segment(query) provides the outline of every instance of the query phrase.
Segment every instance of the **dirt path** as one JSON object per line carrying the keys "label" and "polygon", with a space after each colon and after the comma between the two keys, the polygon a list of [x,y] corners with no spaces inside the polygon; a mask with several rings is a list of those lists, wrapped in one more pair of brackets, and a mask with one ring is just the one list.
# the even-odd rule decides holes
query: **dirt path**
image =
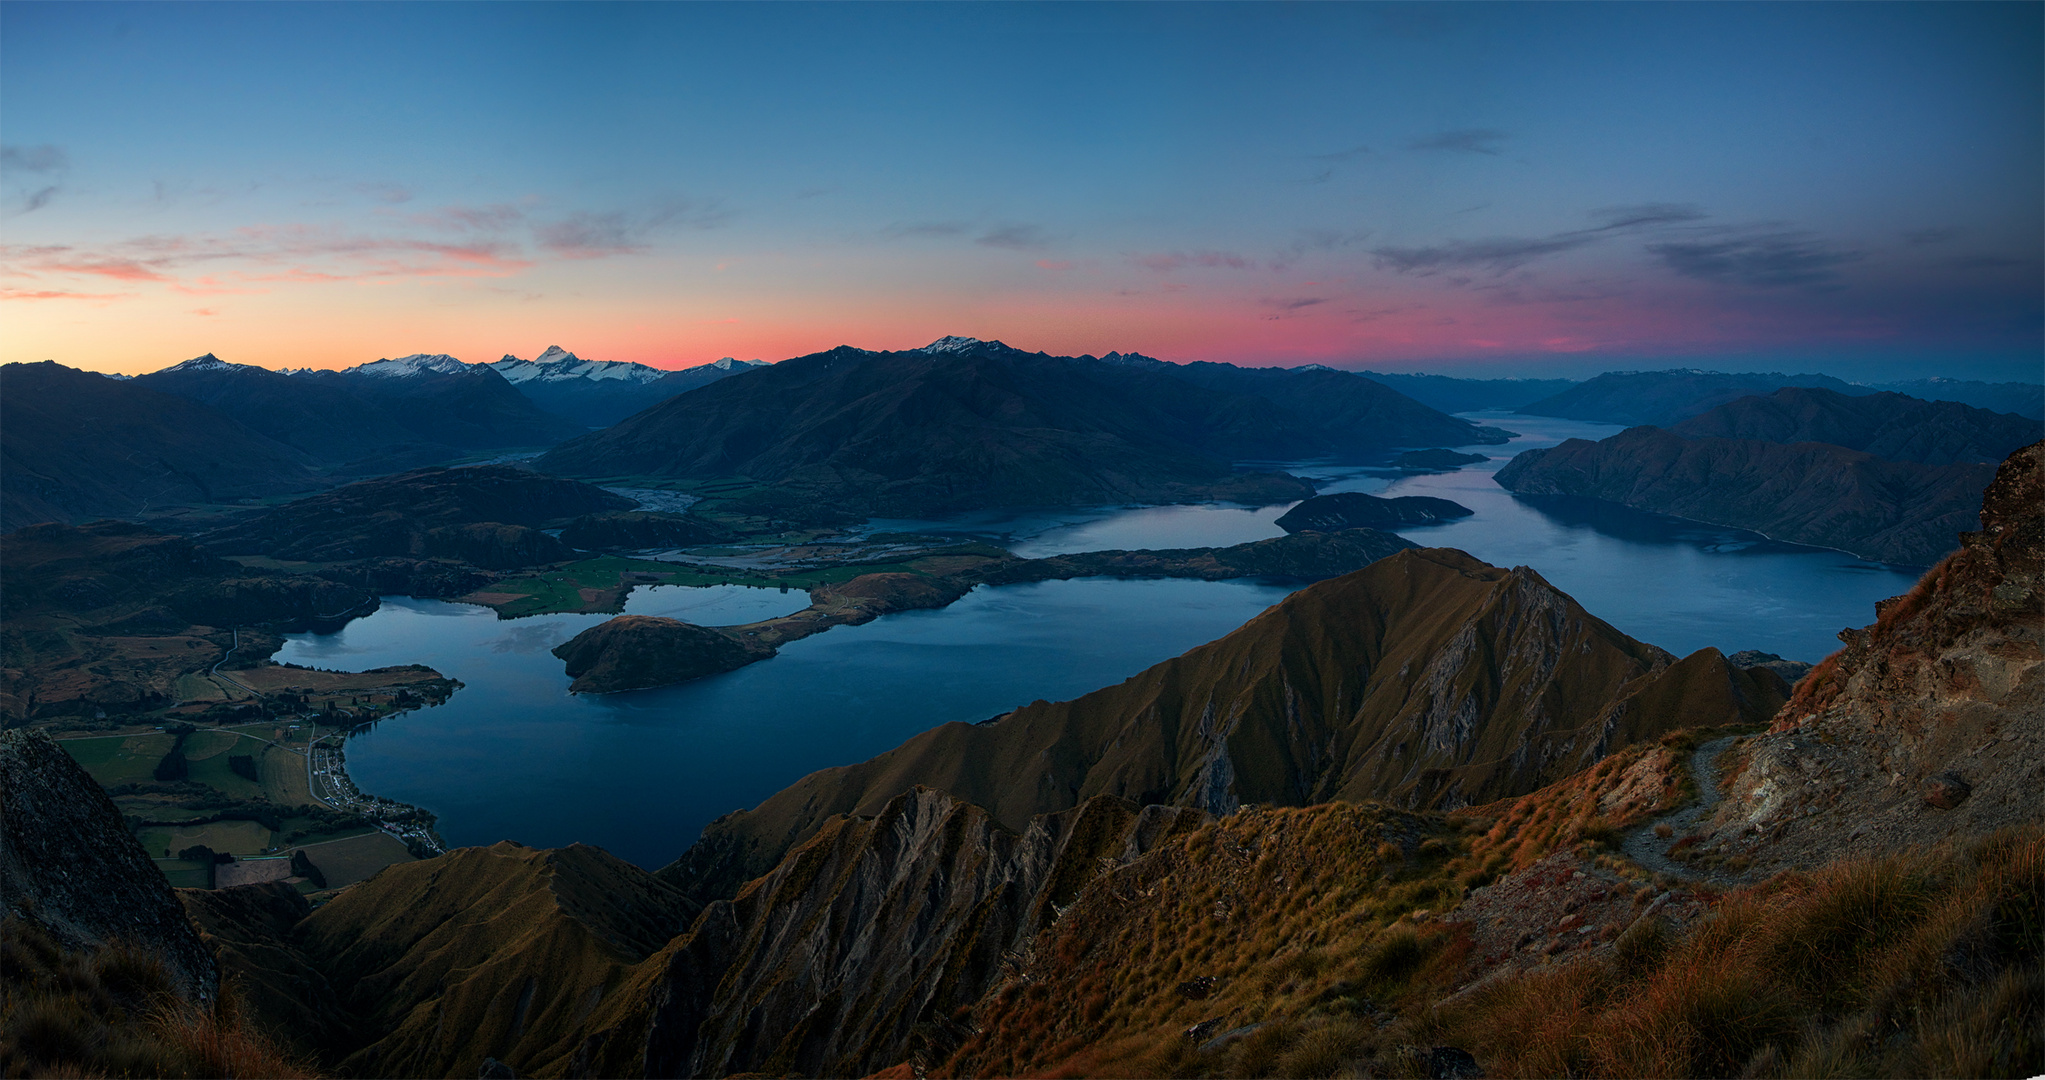
{"label": "dirt path", "polygon": [[[1720,800],[1718,758],[1739,736],[1726,736],[1700,745],[1692,753],[1689,766],[1697,791],[1697,798],[1676,811],[1659,817],[1629,832],[1622,841],[1622,852],[1630,859],[1649,870],[1682,878],[1716,879],[1717,875],[1669,858],[1666,853],[1672,844],[1695,831]],[[1670,831],[1667,837],[1657,836],[1656,829],[1667,825]]]}

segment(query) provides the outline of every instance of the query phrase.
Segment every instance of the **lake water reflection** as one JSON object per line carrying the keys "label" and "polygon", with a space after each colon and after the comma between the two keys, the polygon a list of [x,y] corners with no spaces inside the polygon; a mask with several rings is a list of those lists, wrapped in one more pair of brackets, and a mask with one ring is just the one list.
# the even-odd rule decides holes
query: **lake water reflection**
{"label": "lake water reflection", "polygon": [[[903,613],[794,642],[772,660],[683,686],[602,697],[573,697],[551,648],[606,616],[565,614],[501,622],[485,607],[398,598],[331,635],[293,635],[278,660],[348,670],[417,661],[465,682],[448,704],[386,722],[350,742],[350,770],[364,790],[434,809],[451,844],[480,844],[508,838],[537,847],[589,841],[650,868],[675,858],[713,816],[757,802],[814,769],[863,760],[941,722],[981,720],[1032,699],[1075,697],[1231,631],[1288,592],[1270,583],[1086,580],[979,589],[945,610]],[[1581,500],[1515,498],[1491,477],[1518,450],[1613,434],[1618,427],[1504,414],[1465,414],[1524,435],[1505,447],[1472,447],[1493,459],[1455,472],[1413,475],[1378,469],[1299,462],[1290,467],[1328,491],[1447,497],[1476,511],[1472,517],[1401,533],[1422,545],[1458,547],[1497,565],[1528,565],[1619,629],[1682,655],[1701,647],[1754,648],[1812,662],[1836,648],[1836,631],[1872,621],[1874,601],[1908,590],[1918,571],[1871,565],[1844,554],[1775,543],[1748,532],[1689,523]],[[974,514],[938,520],[872,522],[873,531],[937,531],[999,539],[1025,557],[1098,549],[1229,545],[1282,534],[1273,522],[1288,507],[1206,505]],[[635,589],[625,610],[721,626],[771,617],[804,607],[804,593],[728,587]]]}

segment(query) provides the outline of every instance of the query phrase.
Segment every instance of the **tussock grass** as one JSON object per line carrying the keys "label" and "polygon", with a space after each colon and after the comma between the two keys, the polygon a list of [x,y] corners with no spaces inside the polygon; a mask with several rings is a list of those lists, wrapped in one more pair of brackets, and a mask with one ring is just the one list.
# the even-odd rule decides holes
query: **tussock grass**
{"label": "tussock grass", "polygon": [[243,1018],[232,986],[224,988],[218,1005],[207,1011],[175,997],[171,976],[154,952],[120,942],[87,952],[65,951],[37,926],[11,918],[0,924],[0,1074],[9,1077],[217,1077],[294,1078],[314,1075]]}

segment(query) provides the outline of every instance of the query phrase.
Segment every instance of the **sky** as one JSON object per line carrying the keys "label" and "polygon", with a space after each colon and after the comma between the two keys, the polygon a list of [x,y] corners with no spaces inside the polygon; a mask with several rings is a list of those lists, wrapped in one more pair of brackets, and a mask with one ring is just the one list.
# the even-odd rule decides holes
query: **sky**
{"label": "sky", "polygon": [[203,353],[268,367],[339,367],[421,351],[484,361],[561,346],[588,358],[684,367],[726,356],[775,360],[845,344],[896,350],[955,333],[1064,354],[1136,351],[1161,358],[1517,377],[1665,367],[1826,372],[1862,382],[1926,376],[2039,380],[2045,347],[2045,8],[2037,4],[665,4],[48,4],[0,5],[0,358],[137,374]]}

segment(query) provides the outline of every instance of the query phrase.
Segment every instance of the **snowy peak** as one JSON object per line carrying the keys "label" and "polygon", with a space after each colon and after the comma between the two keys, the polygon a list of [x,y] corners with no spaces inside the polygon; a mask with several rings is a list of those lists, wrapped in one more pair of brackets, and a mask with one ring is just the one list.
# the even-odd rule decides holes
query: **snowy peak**
{"label": "snowy peak", "polygon": [[233,364],[221,360],[209,353],[163,369],[159,373],[191,373],[217,371],[229,371],[252,366]]}
{"label": "snowy peak", "polygon": [[978,348],[991,347],[1001,349],[1010,348],[999,341],[984,341],[970,337],[946,335],[923,347],[909,351],[931,354],[953,354],[966,352]]}
{"label": "snowy peak", "polygon": [[1133,352],[1124,354],[1118,351],[1112,351],[1099,359],[1102,363],[1143,367],[1165,366],[1165,362],[1142,354]]}
{"label": "snowy peak", "polygon": [[755,367],[761,367],[768,366],[768,362],[758,359],[746,361],[741,361],[731,357],[724,357],[705,365],[722,371],[735,371]]}
{"label": "snowy peak", "polygon": [[550,345],[536,360],[528,361],[508,354],[501,360],[488,365],[515,385],[536,381],[546,383],[582,380],[607,382],[652,383],[666,375],[665,371],[635,362],[586,360],[556,345]]}
{"label": "snowy peak", "polygon": [[464,374],[473,367],[447,354],[413,354],[398,358],[387,358],[341,370],[343,375],[363,375],[387,378],[405,378],[428,374]]}

